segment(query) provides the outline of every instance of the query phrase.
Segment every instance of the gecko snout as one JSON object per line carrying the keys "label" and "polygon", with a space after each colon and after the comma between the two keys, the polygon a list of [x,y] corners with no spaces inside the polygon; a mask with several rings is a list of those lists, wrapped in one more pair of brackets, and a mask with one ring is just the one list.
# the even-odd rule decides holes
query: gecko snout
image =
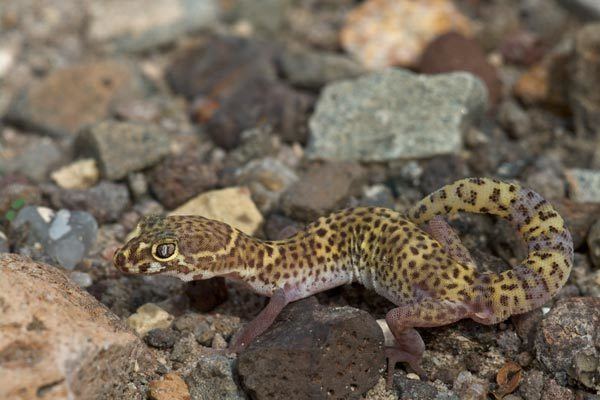
{"label": "gecko snout", "polygon": [[122,247],[115,252],[115,253],[113,257],[113,263],[116,268],[123,272],[130,272],[128,268],[127,267],[127,258],[124,253]]}

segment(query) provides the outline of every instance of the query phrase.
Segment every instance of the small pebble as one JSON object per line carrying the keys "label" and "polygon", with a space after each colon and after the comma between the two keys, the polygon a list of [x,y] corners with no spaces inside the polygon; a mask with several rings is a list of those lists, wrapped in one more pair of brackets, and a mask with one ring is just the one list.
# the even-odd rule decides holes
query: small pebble
{"label": "small pebble", "polygon": [[160,349],[165,349],[173,347],[177,340],[179,335],[175,330],[169,329],[156,328],[149,331],[144,337],[144,341],[150,346]]}
{"label": "small pebble", "polygon": [[210,326],[207,322],[203,321],[197,324],[194,328],[194,335],[197,341],[204,346],[210,346],[216,333]]}
{"label": "small pebble", "polygon": [[219,350],[226,349],[228,344],[221,334],[217,333],[216,333],[213,338],[211,345],[212,348],[215,349]]}
{"label": "small pebble", "polygon": [[150,400],[190,400],[191,398],[188,387],[184,380],[178,375],[174,373],[169,373],[160,380],[154,380],[149,383],[149,387],[148,396]]}
{"label": "small pebble", "polygon": [[156,305],[151,303],[147,303],[137,309],[136,313],[133,314],[127,318],[127,322],[128,326],[136,331],[140,336],[144,336],[149,331],[156,328],[168,328],[173,320],[173,316],[168,313]]}
{"label": "small pebble", "polygon": [[66,189],[87,189],[95,185],[99,178],[99,173],[95,159],[83,159],[72,163],[57,170],[52,173],[51,177],[59,187]]}

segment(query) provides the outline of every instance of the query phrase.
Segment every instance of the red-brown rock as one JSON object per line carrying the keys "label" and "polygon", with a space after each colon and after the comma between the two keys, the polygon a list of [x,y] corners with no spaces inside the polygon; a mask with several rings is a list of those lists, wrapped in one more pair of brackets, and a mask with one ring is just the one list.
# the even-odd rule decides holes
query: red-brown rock
{"label": "red-brown rock", "polygon": [[58,269],[48,265],[36,263],[25,257],[8,254],[0,256],[0,398],[18,400],[43,398],[48,399],[75,399],[128,398],[132,385],[141,390],[141,382],[152,376],[154,360],[138,337],[123,324],[120,319],[86,292],[73,283]]}

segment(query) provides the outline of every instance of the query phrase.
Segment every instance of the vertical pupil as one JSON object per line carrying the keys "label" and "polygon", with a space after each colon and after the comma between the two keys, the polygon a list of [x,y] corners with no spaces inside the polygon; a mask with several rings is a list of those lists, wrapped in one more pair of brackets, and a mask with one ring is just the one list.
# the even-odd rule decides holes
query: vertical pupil
{"label": "vertical pupil", "polygon": [[159,246],[157,250],[159,257],[164,258],[166,258],[172,255],[174,251],[174,245],[172,244],[164,244]]}

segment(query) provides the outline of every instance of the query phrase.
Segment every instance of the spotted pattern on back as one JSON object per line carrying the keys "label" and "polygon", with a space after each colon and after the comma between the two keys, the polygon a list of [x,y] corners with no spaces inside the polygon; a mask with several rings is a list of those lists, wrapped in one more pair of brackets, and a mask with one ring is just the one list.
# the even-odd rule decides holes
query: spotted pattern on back
{"label": "spotted pattern on back", "polygon": [[[134,236],[115,257],[115,264],[122,270],[138,273],[167,273],[187,280],[226,276],[242,280],[260,294],[271,295],[281,287],[298,299],[344,284],[357,281],[399,305],[408,305],[403,318],[413,321],[413,326],[436,326],[467,316],[488,323],[500,321],[513,314],[525,312],[542,304],[563,286],[571,270],[573,253],[571,237],[562,219],[550,204],[536,193],[512,183],[480,178],[462,180],[438,190],[415,205],[405,216],[385,208],[361,207],[342,210],[320,218],[290,238],[278,241],[265,241],[251,237],[223,223],[192,216],[154,217],[143,220]],[[529,245],[529,255],[518,267],[500,274],[480,273],[474,264],[455,260],[445,247],[417,226],[439,216],[463,211],[494,214],[510,221]],[[149,252],[150,246],[167,238],[177,240],[179,253],[174,260],[158,264]]]}

